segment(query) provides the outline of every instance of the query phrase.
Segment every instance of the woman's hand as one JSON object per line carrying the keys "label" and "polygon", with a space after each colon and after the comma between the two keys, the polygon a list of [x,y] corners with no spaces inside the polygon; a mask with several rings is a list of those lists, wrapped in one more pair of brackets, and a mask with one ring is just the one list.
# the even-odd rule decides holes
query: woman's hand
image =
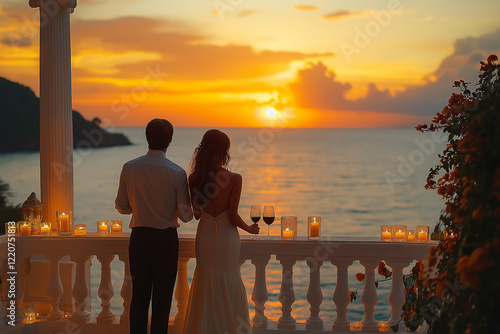
{"label": "woman's hand", "polygon": [[257,225],[259,224],[253,224],[249,226],[248,233],[254,234],[258,234],[260,229],[261,228]]}

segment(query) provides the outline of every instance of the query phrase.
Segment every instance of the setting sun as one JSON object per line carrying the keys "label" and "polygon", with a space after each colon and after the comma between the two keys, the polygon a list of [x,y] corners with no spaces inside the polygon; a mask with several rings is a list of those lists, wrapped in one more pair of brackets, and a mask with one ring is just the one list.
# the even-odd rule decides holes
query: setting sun
{"label": "setting sun", "polygon": [[278,116],[278,112],[272,107],[268,107],[270,108],[266,109],[265,113],[266,117],[270,118],[271,119],[276,118]]}

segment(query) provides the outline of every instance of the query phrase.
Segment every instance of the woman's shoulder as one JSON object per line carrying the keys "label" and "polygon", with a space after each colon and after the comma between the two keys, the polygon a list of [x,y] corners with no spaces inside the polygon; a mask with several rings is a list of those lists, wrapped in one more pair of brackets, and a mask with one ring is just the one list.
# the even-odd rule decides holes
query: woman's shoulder
{"label": "woman's shoulder", "polygon": [[227,170],[228,175],[234,180],[242,180],[242,176],[239,174],[238,173]]}

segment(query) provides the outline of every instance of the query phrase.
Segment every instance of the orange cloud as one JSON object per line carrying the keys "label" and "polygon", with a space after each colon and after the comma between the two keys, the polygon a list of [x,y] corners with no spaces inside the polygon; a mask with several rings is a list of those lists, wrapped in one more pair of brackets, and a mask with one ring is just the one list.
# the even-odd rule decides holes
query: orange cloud
{"label": "orange cloud", "polygon": [[340,10],[335,12],[334,12],[323,16],[323,19],[329,20],[333,20],[349,18],[365,15],[365,11],[350,12],[346,10]]}
{"label": "orange cloud", "polygon": [[370,84],[366,96],[353,100],[345,98],[353,87],[349,82],[343,83],[338,81],[334,72],[321,62],[315,63],[309,63],[307,67],[298,71],[296,80],[288,85],[292,94],[295,105],[300,108],[330,111],[335,113],[348,111],[421,116],[425,115],[430,116],[442,110],[452,92],[458,92],[452,87],[454,80],[463,79],[469,82],[476,83],[480,61],[485,59],[490,54],[495,53],[499,54],[500,50],[497,42],[500,38],[500,30],[477,38],[469,37],[457,40],[454,44],[454,52],[442,61],[437,70],[429,74],[425,84],[409,86],[403,91],[397,92],[393,95],[387,90],[379,90],[374,83]]}
{"label": "orange cloud", "polygon": [[297,5],[293,7],[293,8],[298,11],[315,11],[319,9],[315,6],[305,5]]}
{"label": "orange cloud", "polygon": [[252,9],[249,9],[241,11],[237,14],[237,17],[243,18],[260,12],[262,11]]}

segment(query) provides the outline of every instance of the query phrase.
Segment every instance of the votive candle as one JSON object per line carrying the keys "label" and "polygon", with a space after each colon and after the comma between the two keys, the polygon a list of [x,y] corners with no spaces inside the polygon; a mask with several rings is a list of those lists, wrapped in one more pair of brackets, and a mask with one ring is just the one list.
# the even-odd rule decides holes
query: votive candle
{"label": "votive candle", "polygon": [[86,224],[75,224],[75,228],[74,233],[75,236],[86,236],[87,228]]}
{"label": "votive candle", "polygon": [[308,239],[318,239],[320,238],[321,222],[321,217],[319,216],[312,216],[308,217]]}
{"label": "votive candle", "polygon": [[292,238],[293,236],[293,230],[288,229],[290,228],[285,228],[287,229],[283,230],[283,238],[288,239]]}
{"label": "votive candle", "polygon": [[19,231],[20,235],[26,236],[31,235],[31,227],[29,222],[21,222],[19,226]]}
{"label": "votive candle", "polygon": [[404,242],[406,239],[406,225],[395,225],[394,228],[394,239],[395,241]]}
{"label": "votive candle", "polygon": [[386,241],[391,241],[392,239],[392,231],[393,227],[390,225],[382,225],[381,228],[381,240]]}
{"label": "votive candle", "polygon": [[110,227],[109,221],[103,220],[99,221],[97,221],[97,232],[100,233],[109,233],[110,230],[109,225]]}
{"label": "votive candle", "polygon": [[51,233],[51,223],[49,222],[42,222],[41,225],[41,235],[50,235]]}
{"label": "votive candle", "polygon": [[70,235],[73,233],[73,229],[72,212],[70,211],[56,211],[57,224],[58,228],[58,235]]}
{"label": "votive candle", "polygon": [[427,242],[429,238],[429,226],[426,226],[418,225],[416,229],[417,236],[418,242]]}
{"label": "votive candle", "polygon": [[119,220],[115,220],[111,221],[111,229],[112,233],[122,233],[122,231],[123,221]]}
{"label": "votive candle", "polygon": [[414,230],[408,230],[407,233],[407,240],[411,242],[417,241],[415,239],[416,231]]}

